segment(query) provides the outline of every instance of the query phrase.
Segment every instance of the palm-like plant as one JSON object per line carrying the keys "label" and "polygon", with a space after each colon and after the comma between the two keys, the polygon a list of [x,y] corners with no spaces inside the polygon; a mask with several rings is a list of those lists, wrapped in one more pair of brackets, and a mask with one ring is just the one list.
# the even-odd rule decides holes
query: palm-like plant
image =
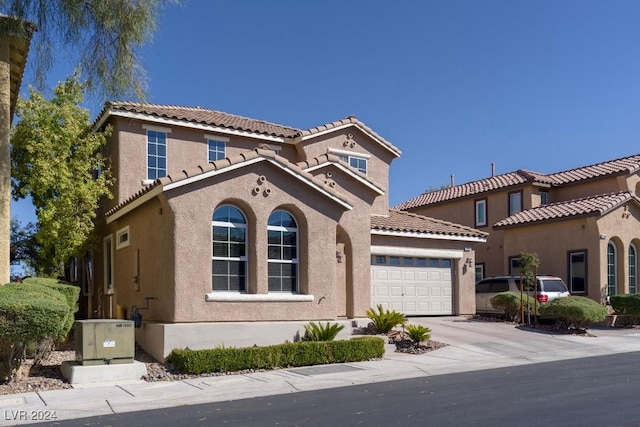
{"label": "palm-like plant", "polygon": [[386,334],[390,332],[393,328],[406,322],[405,314],[395,311],[384,310],[381,304],[377,304],[377,313],[373,308],[369,308],[366,313],[368,318],[372,320],[373,325],[378,333]]}
{"label": "palm-like plant", "polygon": [[419,325],[407,325],[406,332],[409,337],[414,344],[415,347],[418,347],[421,342],[430,339],[431,330],[427,327]]}
{"label": "palm-like plant", "polygon": [[320,322],[316,324],[315,322],[311,322],[307,325],[304,325],[305,330],[305,334],[302,339],[305,341],[333,341],[339,332],[344,329],[344,325],[340,325],[336,323],[331,324],[328,322],[324,325]]}

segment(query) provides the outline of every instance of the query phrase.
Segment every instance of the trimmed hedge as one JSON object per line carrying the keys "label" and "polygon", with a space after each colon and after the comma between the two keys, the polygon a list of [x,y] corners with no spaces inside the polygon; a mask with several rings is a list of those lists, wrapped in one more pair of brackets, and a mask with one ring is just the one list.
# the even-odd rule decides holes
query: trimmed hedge
{"label": "trimmed hedge", "polygon": [[545,304],[540,307],[539,311],[542,316],[556,319],[562,327],[579,329],[591,323],[597,323],[605,320],[607,313],[606,307],[595,301],[589,298],[580,296],[572,296],[565,298],[558,298]]}
{"label": "trimmed hedge", "polygon": [[75,323],[75,314],[78,311],[79,307],[78,303],[80,294],[80,287],[56,279],[44,278],[28,278],[23,281],[23,283],[30,286],[35,285],[44,287],[58,292],[64,297],[68,305],[69,310],[64,324],[62,328],[62,335],[56,338],[61,340],[65,339]]}
{"label": "trimmed hedge", "polygon": [[252,369],[269,369],[361,361],[382,357],[384,353],[384,339],[377,337],[365,337],[354,338],[350,340],[328,341],[309,341],[260,347],[232,348],[220,348],[201,350],[175,349],[169,354],[167,361],[171,363],[179,370],[185,373],[196,374],[219,372],[231,372]]}
{"label": "trimmed hedge", "polygon": [[54,279],[33,279],[20,283],[12,283],[0,286],[0,379],[11,379],[16,367],[20,365],[23,355],[27,349],[34,350],[37,356],[33,359],[38,364],[41,358],[51,350],[55,341],[65,339],[73,324],[79,295],[79,288],[58,281]]}
{"label": "trimmed hedge", "polygon": [[503,310],[505,316],[505,320],[512,321],[518,321],[520,317],[521,307],[521,296],[522,298],[522,303],[525,313],[529,312],[533,313],[535,309],[535,301],[531,296],[526,293],[521,294],[520,292],[508,291],[499,293],[491,298],[490,301],[494,308]]}
{"label": "trimmed hedge", "polygon": [[623,295],[614,295],[610,296],[610,303],[616,314],[623,315],[627,315],[636,317],[640,317],[640,294],[627,294]]}

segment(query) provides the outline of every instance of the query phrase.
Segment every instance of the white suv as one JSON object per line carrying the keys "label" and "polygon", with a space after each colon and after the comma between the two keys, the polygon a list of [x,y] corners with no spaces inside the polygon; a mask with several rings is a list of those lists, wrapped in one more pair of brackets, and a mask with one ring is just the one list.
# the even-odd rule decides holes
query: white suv
{"label": "white suv", "polygon": [[[511,291],[516,292],[520,292],[520,276],[498,276],[482,279],[476,283],[476,313],[502,313],[502,311],[494,308],[491,303],[491,297],[501,292]],[[525,292],[534,297],[542,304],[557,298],[571,296],[566,285],[561,278],[550,276],[537,276],[537,291],[534,295],[534,289],[528,290],[525,287]]]}

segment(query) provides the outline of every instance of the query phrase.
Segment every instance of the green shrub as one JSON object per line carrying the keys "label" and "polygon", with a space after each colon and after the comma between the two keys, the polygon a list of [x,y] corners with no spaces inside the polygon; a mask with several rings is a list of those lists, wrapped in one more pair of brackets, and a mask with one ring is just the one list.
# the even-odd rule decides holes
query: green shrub
{"label": "green shrub", "polygon": [[23,281],[23,284],[30,285],[39,285],[59,292],[65,299],[69,307],[69,311],[62,329],[61,336],[55,338],[58,340],[63,340],[67,337],[75,322],[75,315],[79,308],[78,304],[80,293],[80,287],[72,285],[66,282],[55,279],[47,278],[36,278],[28,278]]}
{"label": "green shrub", "polygon": [[520,321],[521,305],[521,301],[525,312],[533,313],[535,309],[535,301],[529,294],[517,292],[510,291],[499,293],[492,297],[491,297],[490,301],[493,307],[504,312],[505,320],[510,321]]}
{"label": "green shrub", "polygon": [[308,366],[322,364],[362,361],[383,357],[384,351],[384,341],[377,337],[360,337],[349,340],[329,341],[309,341],[261,347],[231,348],[219,348],[203,350],[175,349],[169,354],[167,361],[173,364],[175,368],[185,373],[196,374],[219,372],[231,372],[250,369],[271,369],[287,367]]}
{"label": "green shrub", "polygon": [[406,326],[406,333],[417,348],[421,342],[430,339],[431,330],[428,328],[421,325],[413,325],[411,324]]}
{"label": "green shrub", "polygon": [[366,311],[367,317],[372,320],[373,325],[378,333],[385,334],[389,333],[393,328],[406,322],[406,318],[404,314],[394,311],[384,310],[381,304],[377,304],[377,313],[374,309],[370,308]]}
{"label": "green shrub", "polygon": [[603,321],[607,315],[607,309],[599,303],[587,297],[576,296],[572,296],[567,298],[558,298],[545,304],[540,307],[539,311],[542,316],[554,318],[562,327],[579,329],[589,324]]}
{"label": "green shrub", "polygon": [[305,334],[302,341],[333,341],[340,331],[344,330],[344,325],[340,325],[336,323],[330,324],[328,321],[325,326],[320,323],[310,322],[309,325],[304,325],[305,330]]}
{"label": "green shrub", "polygon": [[627,315],[636,317],[640,317],[640,294],[627,294],[623,295],[614,295],[610,296],[610,303],[616,314],[623,315]]}
{"label": "green shrub", "polygon": [[23,355],[29,347],[42,350],[38,354],[43,357],[42,351],[46,353],[47,345],[50,350],[51,342],[65,335],[65,330],[70,309],[66,299],[62,294],[54,289],[36,284],[11,284],[0,286],[0,378],[7,380],[11,378],[15,370],[20,364]]}

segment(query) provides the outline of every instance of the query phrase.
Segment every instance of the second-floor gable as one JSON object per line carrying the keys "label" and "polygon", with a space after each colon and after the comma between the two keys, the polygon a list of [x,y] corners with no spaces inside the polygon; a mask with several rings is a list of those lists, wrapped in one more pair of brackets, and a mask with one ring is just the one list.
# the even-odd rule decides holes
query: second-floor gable
{"label": "second-floor gable", "polygon": [[387,198],[389,166],[392,160],[401,154],[398,149],[354,117],[348,118],[307,130],[298,129],[197,107],[192,108],[123,102],[107,103],[95,126],[100,128],[108,124],[112,126],[113,132],[106,150],[112,162],[112,170],[117,180],[112,205],[117,204],[164,176],[175,174],[187,169],[238,155],[257,148],[270,150],[293,163],[299,163],[318,156],[330,154],[337,156],[347,167],[364,176],[383,191],[385,205]]}

